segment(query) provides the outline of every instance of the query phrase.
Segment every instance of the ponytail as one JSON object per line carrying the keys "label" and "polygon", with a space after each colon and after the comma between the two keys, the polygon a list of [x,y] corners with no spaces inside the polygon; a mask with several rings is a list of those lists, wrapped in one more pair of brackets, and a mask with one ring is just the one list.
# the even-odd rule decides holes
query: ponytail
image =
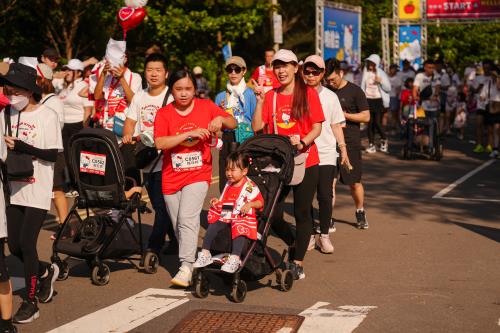
{"label": "ponytail", "polygon": [[299,64],[297,73],[295,75],[295,81],[293,94],[292,111],[292,117],[298,120],[304,119],[309,117],[309,108],[307,94],[307,86],[301,74],[302,72],[302,65]]}

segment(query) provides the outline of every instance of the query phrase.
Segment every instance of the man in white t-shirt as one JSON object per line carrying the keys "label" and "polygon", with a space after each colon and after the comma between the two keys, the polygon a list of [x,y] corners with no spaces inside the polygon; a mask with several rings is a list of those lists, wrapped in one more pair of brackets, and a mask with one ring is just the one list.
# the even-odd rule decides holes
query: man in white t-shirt
{"label": "man in white t-shirt", "polygon": [[425,111],[426,116],[429,126],[429,152],[434,148],[434,133],[437,129],[437,122],[439,114],[440,104],[439,100],[440,92],[440,81],[439,76],[435,71],[435,65],[434,61],[429,59],[424,62],[424,72],[416,74],[413,89],[413,99],[420,104]]}
{"label": "man in white t-shirt", "polygon": [[[154,131],[154,123],[157,111],[162,107],[173,101],[172,95],[168,96],[168,88],[166,85],[166,79],[168,75],[167,66],[167,59],[161,54],[153,53],[148,56],[145,61],[145,77],[149,87],[136,93],[126,113],[126,118],[124,128],[124,134],[122,140],[123,144],[133,144],[133,137],[148,134],[152,135]],[[160,155],[143,169],[143,175],[147,191],[153,207],[155,211],[155,218],[152,232],[149,239],[148,246],[149,250],[159,254],[165,242],[165,236],[168,234],[170,241],[169,246],[169,250],[174,250],[178,247],[171,221],[167,211],[161,187],[162,171],[162,155]]]}
{"label": "man in white t-shirt", "polygon": [[317,188],[317,196],[319,207],[320,231],[320,237],[316,240],[315,232],[311,237],[308,250],[312,250],[317,245],[323,253],[333,253],[334,249],[329,237],[330,222],[332,217],[333,181],[336,177],[338,152],[337,154],[337,141],[341,154],[341,165],[349,165],[349,162],[342,128],[345,124],[345,117],[337,95],[330,90],[322,86],[321,82],[325,74],[325,62],[320,56],[312,55],[305,59],[303,69],[303,76],[308,86],[317,90],[325,117],[325,121],[322,124],[322,130],[320,136],[315,139],[319,154],[320,163],[319,168],[319,177],[320,181]]}

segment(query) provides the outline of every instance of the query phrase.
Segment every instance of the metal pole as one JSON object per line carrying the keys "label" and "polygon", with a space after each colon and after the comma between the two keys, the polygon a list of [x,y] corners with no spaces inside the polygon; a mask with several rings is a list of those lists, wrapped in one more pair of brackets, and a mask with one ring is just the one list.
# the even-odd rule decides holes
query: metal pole
{"label": "metal pole", "polygon": [[[271,14],[271,23],[273,31],[273,43],[274,41],[274,23],[273,16],[278,13],[277,12],[276,8],[278,5],[278,0],[271,0],[272,6],[273,6],[273,10]],[[279,49],[279,45],[278,43],[274,43],[273,45],[273,49],[276,51],[280,50]]]}

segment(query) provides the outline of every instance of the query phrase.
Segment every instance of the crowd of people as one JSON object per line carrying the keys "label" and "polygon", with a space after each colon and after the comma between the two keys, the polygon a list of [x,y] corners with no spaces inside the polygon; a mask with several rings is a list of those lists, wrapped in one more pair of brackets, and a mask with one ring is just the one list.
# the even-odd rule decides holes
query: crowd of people
{"label": "crowd of people", "polygon": [[[0,158],[7,165],[28,166],[27,173],[15,175],[6,169],[1,186],[11,192],[0,191],[0,273],[0,293],[1,327],[6,332],[16,332],[11,320],[17,323],[28,323],[39,317],[38,303],[48,303],[54,295],[54,283],[59,273],[59,266],[40,261],[37,252],[38,236],[53,201],[60,224],[64,222],[68,214],[68,196],[77,195],[70,163],[69,141],[74,134],[87,127],[96,127],[112,131],[119,142],[126,166],[126,174],[145,186],[155,214],[153,228],[148,241],[148,252],[177,254],[181,266],[170,282],[184,288],[189,287],[194,269],[212,263],[210,248],[216,235],[228,222],[232,227],[233,252],[221,270],[234,273],[239,266],[246,239],[256,239],[256,213],[265,205],[258,188],[247,175],[250,159],[237,151],[238,146],[255,135],[266,133],[287,137],[305,163],[304,178],[296,184],[284,186],[272,219],[272,230],[289,248],[287,267],[297,280],[305,278],[304,264],[307,252],[316,248],[328,255],[335,251],[329,233],[335,230],[333,213],[336,183],[349,185],[354,204],[354,213],[358,229],[369,228],[364,205],[364,188],[362,182],[362,153],[389,152],[389,138],[393,129],[396,139],[404,123],[422,108],[430,122],[428,146],[433,147],[432,131],[464,139],[465,125],[470,115],[476,115],[476,153],[486,152],[497,158],[500,129],[500,79],[494,61],[488,60],[467,68],[462,78],[441,61],[426,60],[421,71],[416,74],[409,61],[403,61],[401,71],[395,63],[384,72],[379,55],[371,54],[361,68],[354,68],[345,62],[312,55],[300,61],[291,50],[265,51],[265,63],[254,70],[248,82],[245,78],[248,68],[245,59],[235,55],[224,61],[228,85],[212,99],[209,86],[201,68],[170,70],[166,56],[154,49],[145,58],[143,76],[130,70],[126,53],[120,59],[111,53],[99,62],[95,57],[84,61],[72,58],[58,71],[60,59],[55,49],[46,49],[39,58],[21,57],[18,62],[0,63],[0,107],[4,110],[0,122],[5,139],[0,141]],[[10,253],[23,262],[26,288],[20,308],[12,315],[12,294],[6,265],[3,244],[7,238]],[[212,178],[212,148],[219,149],[219,189],[222,196],[210,199],[209,226],[201,250],[197,256],[200,216]],[[135,163],[134,146],[145,137],[154,142],[159,156],[139,169]],[[284,202],[291,191],[295,229],[284,220]],[[312,208],[315,195],[319,205],[319,218],[316,224]],[[367,127],[368,145],[364,150],[361,135],[363,126]]]}

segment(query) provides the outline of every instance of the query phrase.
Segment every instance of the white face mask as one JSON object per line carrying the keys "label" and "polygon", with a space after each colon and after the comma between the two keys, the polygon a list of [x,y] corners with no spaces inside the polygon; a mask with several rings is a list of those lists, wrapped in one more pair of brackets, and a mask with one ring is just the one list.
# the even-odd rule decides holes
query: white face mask
{"label": "white face mask", "polygon": [[8,98],[12,107],[19,111],[23,110],[29,103],[29,98],[25,96],[21,95],[9,95]]}

